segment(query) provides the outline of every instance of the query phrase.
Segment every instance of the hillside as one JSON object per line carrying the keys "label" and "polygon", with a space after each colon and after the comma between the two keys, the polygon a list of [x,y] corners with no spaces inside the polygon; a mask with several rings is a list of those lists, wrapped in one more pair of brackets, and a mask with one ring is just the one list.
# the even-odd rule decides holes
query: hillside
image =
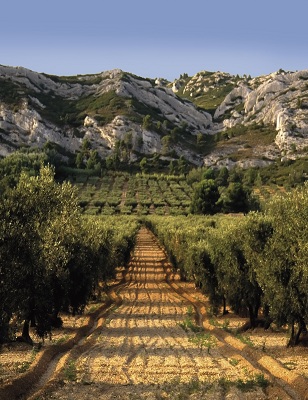
{"label": "hillside", "polygon": [[265,164],[278,157],[295,159],[307,154],[308,134],[308,70],[293,72],[286,72],[281,70],[269,75],[253,78],[245,76],[241,77],[219,72],[214,73],[203,71],[192,77],[183,76],[172,84],[173,89],[179,96],[190,99],[197,105],[210,112],[213,116],[213,125],[217,131],[221,132],[221,139],[209,156],[204,159],[206,165],[212,165],[218,163],[226,165],[236,161],[243,165],[247,165],[252,161],[258,159]]}
{"label": "hillside", "polygon": [[96,149],[100,157],[105,158],[124,147],[125,151],[119,153],[120,158],[128,162],[140,161],[144,156],[149,157],[157,153],[165,160],[182,156],[195,165],[239,165],[244,167],[268,164],[281,157],[293,159],[307,155],[308,141],[308,70],[296,72],[279,72],[255,78],[235,76],[220,72],[201,72],[190,78],[185,74],[173,83],[162,79],[152,79],[144,78],[119,70],[106,71],[98,74],[63,77],[34,72],[21,67],[0,66],[0,155],[5,156],[21,147],[42,147],[48,143],[53,145],[64,158],[75,157],[85,139],[89,140],[92,149]]}

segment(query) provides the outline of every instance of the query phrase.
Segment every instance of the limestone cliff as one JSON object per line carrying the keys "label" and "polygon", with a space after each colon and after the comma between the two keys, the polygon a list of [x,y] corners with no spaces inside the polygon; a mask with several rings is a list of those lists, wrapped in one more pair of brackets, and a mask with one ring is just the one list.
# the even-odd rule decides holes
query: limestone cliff
{"label": "limestone cliff", "polygon": [[[203,71],[192,77],[182,76],[174,82],[168,82],[164,79],[146,79],[117,69],[96,74],[67,77],[52,76],[18,67],[0,66],[0,155],[4,156],[21,146],[42,147],[48,141],[73,154],[80,148],[83,139],[87,137],[103,158],[111,154],[117,142],[130,135],[132,143],[131,161],[143,155],[157,153],[183,156],[197,165],[231,165],[236,162],[245,165],[268,162],[279,157],[301,157],[307,153],[308,143],[308,70],[296,72],[281,71],[257,78],[233,76],[228,73]],[[261,141],[256,147],[246,143],[243,128],[251,128],[255,136],[265,125],[275,132],[273,140]],[[246,146],[255,147],[242,159],[231,157],[235,153],[239,154]],[[215,137],[216,144],[209,149],[204,143]],[[241,127],[241,141],[232,139],[237,135],[237,127]],[[216,140],[222,136],[224,140]]]}

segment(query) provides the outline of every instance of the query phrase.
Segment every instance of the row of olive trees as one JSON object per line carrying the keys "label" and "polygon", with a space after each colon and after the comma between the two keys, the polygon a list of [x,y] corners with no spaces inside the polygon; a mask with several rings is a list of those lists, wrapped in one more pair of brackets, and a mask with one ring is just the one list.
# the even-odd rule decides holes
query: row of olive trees
{"label": "row of olive trees", "polygon": [[78,205],[78,200],[74,187],[68,183],[59,184],[54,179],[54,171],[48,167],[42,167],[38,176],[32,176],[22,173],[16,186],[6,191],[0,202],[0,343],[10,338],[9,325],[12,318],[23,321],[22,338],[28,342],[32,342],[29,332],[30,325],[35,325],[37,334],[42,338],[50,332],[53,323],[60,323],[58,315],[61,310],[69,310],[74,313],[81,312],[98,286],[99,281],[107,279],[113,275],[115,266],[120,265],[126,261],[133,243],[133,238],[137,228],[136,224],[126,224],[124,229],[115,231],[102,220],[82,219]]}
{"label": "row of olive trees", "polygon": [[308,319],[308,184],[281,197],[276,197],[271,200],[263,213],[251,213],[242,218],[220,217],[183,217],[182,220],[169,218],[168,220],[151,217],[150,224],[166,247],[172,260],[180,271],[182,276],[194,280],[209,297],[214,311],[227,304],[237,313],[247,313],[250,320],[249,326],[253,327],[262,322],[266,328],[273,322],[281,326],[287,324],[290,328],[290,345],[297,344],[301,333],[305,331]]}

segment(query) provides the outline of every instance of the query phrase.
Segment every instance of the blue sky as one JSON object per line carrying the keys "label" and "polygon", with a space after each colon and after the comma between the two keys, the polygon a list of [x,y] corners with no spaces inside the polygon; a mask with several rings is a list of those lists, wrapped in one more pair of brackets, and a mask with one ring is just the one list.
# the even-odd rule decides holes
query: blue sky
{"label": "blue sky", "polygon": [[47,2],[32,0],[17,0],[13,2],[5,0],[1,7],[0,42],[0,65],[23,66],[38,72],[60,75],[70,75],[94,73],[117,68],[145,77],[162,77],[172,80],[185,72],[191,75],[203,70],[228,72],[234,74],[257,76],[270,73],[279,69],[294,70],[308,69],[308,0],[295,0],[286,3],[276,0],[261,0],[253,2],[241,0],[223,0],[219,1],[193,0],[186,1],[172,0],[143,1],[139,0],[89,0],[82,2],[67,0]]}

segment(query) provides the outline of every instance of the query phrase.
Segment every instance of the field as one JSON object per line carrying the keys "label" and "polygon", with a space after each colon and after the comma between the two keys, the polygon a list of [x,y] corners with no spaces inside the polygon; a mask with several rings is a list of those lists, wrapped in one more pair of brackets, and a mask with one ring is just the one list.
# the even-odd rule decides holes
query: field
{"label": "field", "polygon": [[[192,184],[189,184],[184,176],[179,176],[151,174],[146,175],[140,174],[133,175],[126,173],[109,173],[102,177],[82,175],[76,177],[71,181],[78,189],[80,204],[85,215],[137,215],[139,216],[151,214],[160,215],[186,215],[190,213],[190,205],[194,190]],[[253,192],[261,201],[265,201],[271,196],[276,193],[285,193],[285,188],[273,184],[256,187]]]}
{"label": "field", "polygon": [[308,399],[308,348],[303,344],[294,348],[286,348],[287,333],[283,329],[267,331],[258,328],[243,335],[234,335],[236,329],[247,321],[231,313],[215,317],[209,313],[207,300],[192,283],[180,281],[168,260],[165,251],[152,233],[142,227],[137,238],[137,243],[127,269],[119,268],[116,279],[108,283],[109,289],[108,296],[99,303],[90,305],[85,315],[75,318],[63,315],[64,327],[55,331],[51,341],[47,340],[42,348],[30,348],[20,343],[3,346],[0,353],[0,399],[55,399],[195,399]]}
{"label": "field", "polygon": [[83,212],[87,215],[112,215],[116,214],[127,215],[145,215],[153,213],[160,215],[170,214],[175,215],[188,213],[193,191],[192,187],[188,185],[184,177],[173,176],[175,177],[151,175],[133,175],[117,173],[118,174],[108,174],[101,178],[84,176],[78,177],[74,183],[79,189],[80,204],[83,208]]}

